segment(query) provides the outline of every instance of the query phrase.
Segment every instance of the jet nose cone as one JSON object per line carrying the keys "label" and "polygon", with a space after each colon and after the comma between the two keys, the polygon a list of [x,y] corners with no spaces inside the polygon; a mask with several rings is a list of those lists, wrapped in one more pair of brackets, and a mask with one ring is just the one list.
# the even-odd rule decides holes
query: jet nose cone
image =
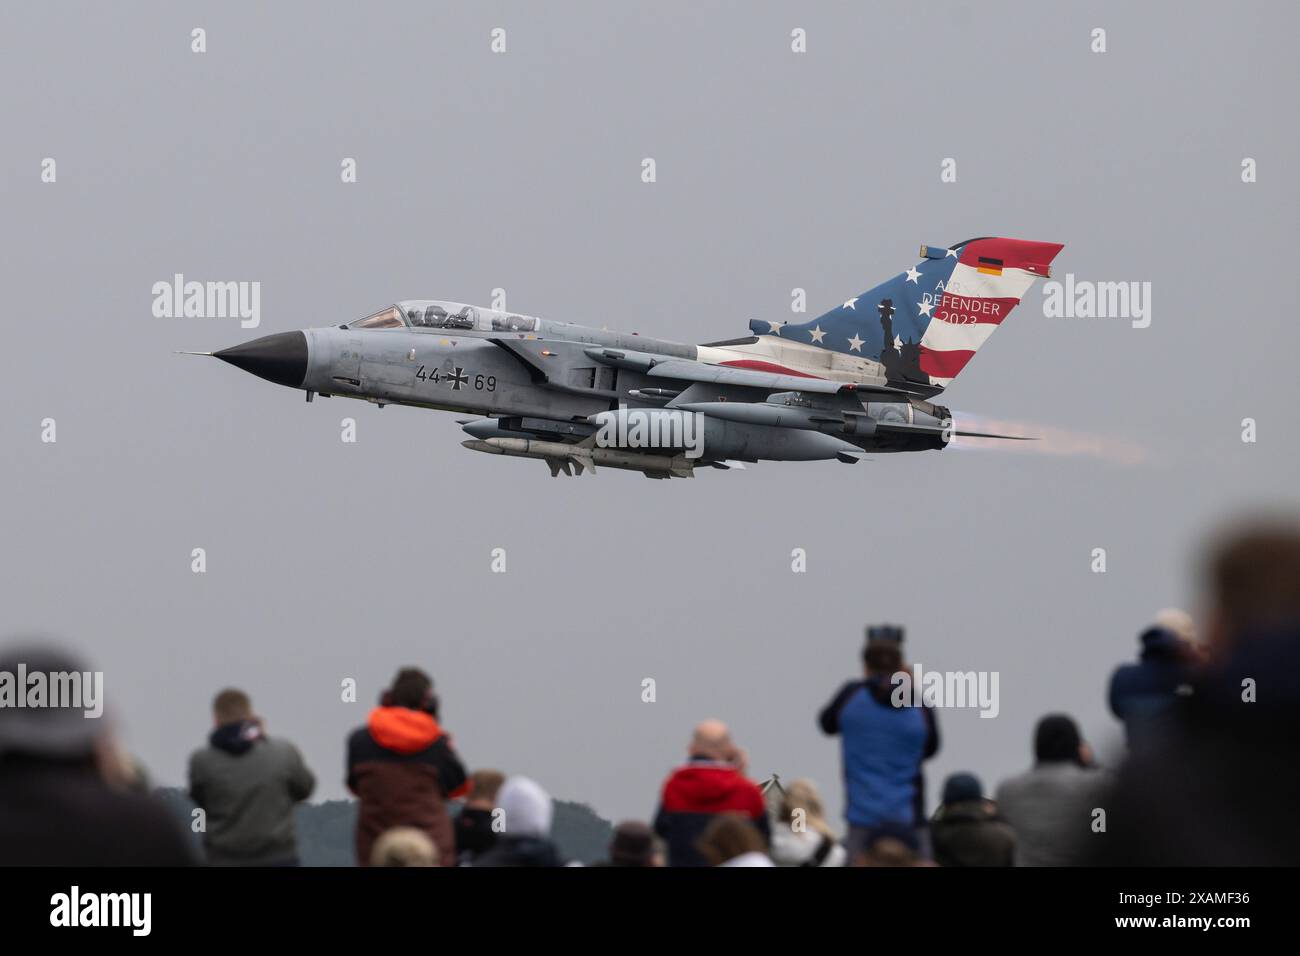
{"label": "jet nose cone", "polygon": [[296,388],[301,386],[306,376],[308,364],[308,351],[306,337],[301,330],[270,335],[214,353],[215,357],[246,371],[275,383]]}

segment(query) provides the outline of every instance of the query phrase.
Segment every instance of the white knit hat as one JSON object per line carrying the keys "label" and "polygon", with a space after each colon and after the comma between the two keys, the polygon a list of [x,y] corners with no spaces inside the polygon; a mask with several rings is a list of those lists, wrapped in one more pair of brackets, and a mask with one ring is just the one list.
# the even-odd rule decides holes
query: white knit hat
{"label": "white knit hat", "polygon": [[504,814],[505,835],[515,836],[546,837],[550,834],[553,812],[553,801],[543,788],[531,779],[520,776],[512,776],[507,779],[499,791],[497,804]]}

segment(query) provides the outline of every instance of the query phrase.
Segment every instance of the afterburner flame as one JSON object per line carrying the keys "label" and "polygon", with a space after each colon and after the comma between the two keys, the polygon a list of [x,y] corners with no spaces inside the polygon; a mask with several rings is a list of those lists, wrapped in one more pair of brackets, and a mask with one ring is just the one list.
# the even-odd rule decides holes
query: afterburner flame
{"label": "afterburner flame", "polygon": [[[970,414],[954,415],[956,435],[948,447],[963,450],[991,450],[1032,455],[1059,457],[1085,457],[1123,466],[1137,466],[1149,460],[1148,449],[1130,440],[1075,431],[1054,426],[992,419]],[[1015,437],[1037,439],[1032,441],[1012,441],[962,436],[962,430],[986,432]]]}

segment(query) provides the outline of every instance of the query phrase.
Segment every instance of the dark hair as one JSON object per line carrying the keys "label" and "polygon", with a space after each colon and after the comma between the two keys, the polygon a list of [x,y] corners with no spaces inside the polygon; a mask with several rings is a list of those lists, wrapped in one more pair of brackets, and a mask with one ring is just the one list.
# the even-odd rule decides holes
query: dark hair
{"label": "dark hair", "polygon": [[1300,623],[1300,527],[1293,521],[1285,520],[1258,520],[1221,538],[1213,549],[1208,564],[1208,578],[1214,601],[1231,635],[1290,627]]}
{"label": "dark hair", "polygon": [[902,651],[899,645],[891,643],[870,643],[863,650],[863,661],[868,670],[876,674],[892,674],[901,670],[903,663]]}
{"label": "dark hair", "polygon": [[224,724],[246,719],[250,716],[252,711],[251,700],[245,692],[232,688],[221,690],[214,698],[212,707],[214,716],[219,723]]}
{"label": "dark hair", "polygon": [[387,695],[387,703],[392,706],[403,707],[411,709],[420,709],[425,705],[433,687],[433,682],[429,675],[418,668],[408,667],[400,670],[394,679]]}
{"label": "dark hair", "polygon": [[614,866],[633,867],[648,867],[654,855],[654,834],[648,825],[639,821],[624,821],[615,828],[609,847],[610,864]]}
{"label": "dark hair", "polygon": [[1083,763],[1079,753],[1082,740],[1077,724],[1072,718],[1064,714],[1050,714],[1039,720],[1035,732],[1035,758],[1038,763],[1068,762]]}

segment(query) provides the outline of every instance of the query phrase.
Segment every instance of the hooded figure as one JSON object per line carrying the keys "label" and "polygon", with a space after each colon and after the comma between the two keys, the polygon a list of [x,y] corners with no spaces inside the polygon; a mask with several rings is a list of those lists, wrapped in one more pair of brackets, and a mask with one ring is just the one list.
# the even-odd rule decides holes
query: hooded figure
{"label": "hooded figure", "polygon": [[[103,678],[72,656],[38,643],[0,651],[0,866],[95,867],[118,866],[183,866],[196,862],[187,835],[162,803],[140,791],[140,779],[118,747],[101,698]],[[25,706],[17,707],[19,694]]]}
{"label": "hooded figure", "polygon": [[365,726],[354,731],[348,741],[347,786],[359,799],[355,841],[358,866],[370,865],[374,841],[384,832],[397,826],[410,826],[425,832],[436,846],[440,866],[454,866],[456,862],[453,828],[446,802],[467,792],[466,772],[448,736],[436,718],[437,702],[430,677],[416,668],[402,669],[380,705],[372,710]]}
{"label": "hooded figure", "polygon": [[653,830],[667,843],[668,866],[708,866],[708,862],[700,851],[698,841],[713,820],[722,814],[738,814],[756,828],[762,845],[766,845],[771,832],[762,791],[744,775],[745,753],[733,743],[726,725],[716,720],[706,720],[696,727],[688,750],[689,762],[673,771],[663,785]]}
{"label": "hooded figure", "polygon": [[1296,742],[1300,737],[1300,522],[1292,512],[1257,516],[1223,529],[1204,555],[1198,603],[1205,608],[1205,663],[1197,668],[1195,691],[1158,726],[1146,727],[1132,744],[1107,805],[1111,810],[1107,832],[1090,841],[1090,862],[1104,865],[1173,866],[1293,866],[1300,857],[1300,765],[1296,758]]}
{"label": "hooded figure", "polygon": [[1014,862],[1015,836],[1011,828],[999,817],[996,806],[984,797],[980,780],[971,773],[958,773],[950,776],[944,784],[942,803],[932,818],[930,826],[934,860],[939,866],[1011,866]]}
{"label": "hooded figure", "polygon": [[203,840],[208,862],[213,865],[280,866],[298,863],[293,814],[295,805],[311,796],[316,782],[297,748],[287,740],[266,736],[261,720],[253,716],[248,695],[230,688],[219,693],[213,702],[214,726],[206,748],[194,752],[189,763],[189,795],[206,814]]}
{"label": "hooded figure", "polygon": [[1180,703],[1192,693],[1198,656],[1192,619],[1184,612],[1171,609],[1159,612],[1155,622],[1140,635],[1141,650],[1138,662],[1121,665],[1112,675],[1109,690],[1109,705],[1115,716],[1124,723],[1128,740],[1131,746],[1136,735],[1167,722]]}
{"label": "hooded figure", "polygon": [[544,789],[531,779],[514,775],[506,780],[498,794],[498,807],[505,827],[493,847],[472,861],[472,866],[493,867],[558,867],[564,865],[558,850],[549,837],[553,816],[553,802]]}

